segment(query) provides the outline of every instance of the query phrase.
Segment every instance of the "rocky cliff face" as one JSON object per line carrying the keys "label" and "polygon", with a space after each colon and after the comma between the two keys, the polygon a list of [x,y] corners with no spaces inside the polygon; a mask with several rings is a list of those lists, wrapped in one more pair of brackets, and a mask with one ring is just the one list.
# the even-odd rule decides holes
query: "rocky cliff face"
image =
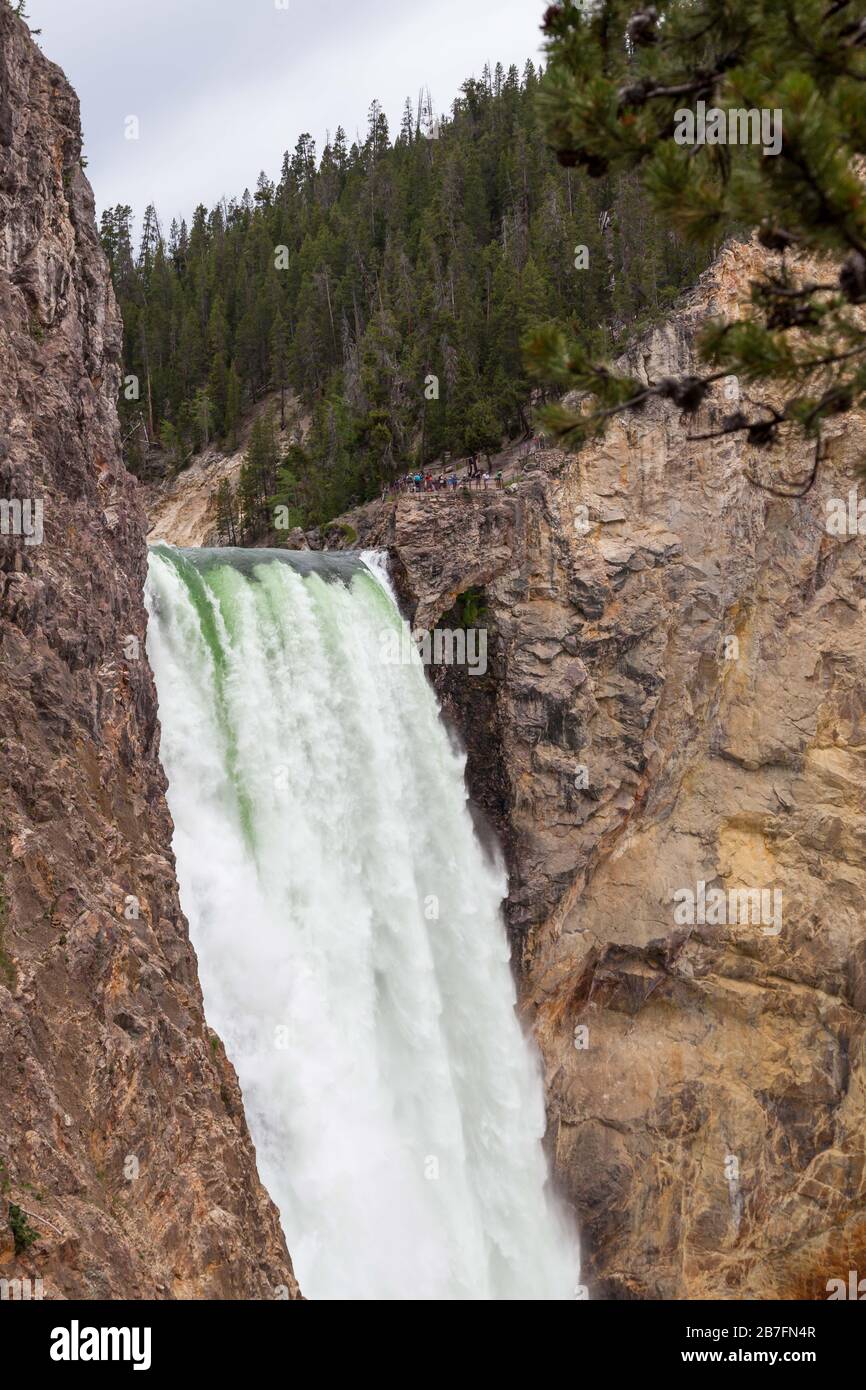
{"label": "rocky cliff face", "polygon": [[79,107],[61,72],[40,55],[23,24],[4,4],[0,9],[0,498],[4,499],[0,553],[0,1279],[42,1278],[45,1298],[296,1297],[298,1292],[275,1211],[259,1183],[235,1074],[205,1021],[195,959],[178,899],[159,756],[155,692],[144,654],[145,521],[134,484],[122,468],[114,403],[119,384],[120,324],[96,232],[92,193],[80,166]]}
{"label": "rocky cliff face", "polygon": [[[310,423],[302,413],[293,394],[285,394],[286,427],[280,431],[280,395],[279,391],[267,393],[247,416],[236,449],[226,454],[214,445],[206,448],[179,472],[168,471],[164,476],[142,484],[140,496],[148,518],[148,541],[154,545],[163,540],[180,547],[215,546],[219,544],[216,510],[216,492],[223,479],[236,489],[254,421],[263,414],[270,413],[275,421],[277,445],[283,454]],[[164,454],[159,455],[163,468],[169,467]]]}
{"label": "rocky cliff face", "polygon": [[[796,489],[810,477],[813,453],[796,440],[765,456],[735,440],[695,441],[732,409],[740,387],[730,380],[692,420],[663,403],[614,421],[605,440],[574,457],[542,453],[512,494],[411,497],[362,509],[347,518],[362,545],[389,545],[408,610],[417,626],[454,626],[459,594],[480,589],[490,647],[488,675],[444,668],[432,672],[447,711],[465,733],[471,790],[500,830],[512,874],[508,912],[520,955],[524,1009],[545,1055],[552,1161],[580,1222],[591,1294],[616,1298],[825,1298],[827,1279],[866,1269],[864,1014],[866,1010],[866,578],[863,536],[827,534],[827,499],[847,499],[863,460],[863,425],[848,421],[827,441],[816,482],[800,500],[777,498],[748,477]],[[730,246],[674,316],[630,353],[632,370],[652,378],[690,370],[695,329],[712,312],[734,313],[761,252]]]}

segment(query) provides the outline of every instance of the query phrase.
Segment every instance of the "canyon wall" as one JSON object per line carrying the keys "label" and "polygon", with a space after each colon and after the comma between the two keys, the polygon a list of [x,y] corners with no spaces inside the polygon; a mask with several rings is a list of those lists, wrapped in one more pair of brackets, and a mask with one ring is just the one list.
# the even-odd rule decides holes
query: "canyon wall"
{"label": "canyon wall", "polygon": [[[828,534],[826,500],[847,499],[865,459],[862,420],[840,421],[826,440],[816,480],[800,499],[773,495],[807,486],[814,448],[791,436],[766,453],[747,448],[740,436],[702,441],[736,405],[739,385],[715,387],[696,418],[654,400],[642,413],[614,419],[604,440],[574,455],[539,452],[511,491],[402,497],[348,514],[352,545],[388,545],[407,612],[417,627],[455,626],[467,590],[489,638],[488,672],[436,667],[430,675],[467,744],[469,788],[500,834],[512,878],[507,910],[519,964],[524,1012],[545,1057],[551,1159],[582,1233],[590,1294],[611,1298],[826,1298],[827,1279],[866,1269],[864,1014],[866,1007],[866,578],[863,536]],[[663,326],[648,334],[627,357],[642,380],[692,370],[695,332],[711,313],[734,314],[763,253],[754,245],[731,244]],[[754,914],[750,899],[724,897],[727,921],[676,918],[676,904],[709,890],[768,890],[768,912]]]}
{"label": "canyon wall", "polygon": [[7,501],[0,538],[0,1260],[0,1279],[43,1279],[44,1298],[293,1298],[299,1296],[275,1209],[260,1185],[235,1074],[216,1035],[205,1025],[196,962],[178,900],[152,678],[144,654],[145,519],[135,484],[123,469],[114,403],[119,389],[121,327],[95,227],[93,195],[82,170],[78,104],[62,73],[39,53],[22,21],[0,7],[0,496]]}
{"label": "canyon wall", "polygon": [[[438,666],[430,674],[467,747],[469,789],[504,845],[510,872],[509,916],[524,1013],[544,1056],[551,1161],[580,1228],[591,1295],[612,1298],[825,1298],[828,1279],[866,1271],[864,1016],[866,1009],[866,581],[862,535],[827,531],[827,499],[847,500],[864,462],[862,421],[846,418],[831,429],[811,488],[812,450],[793,436],[763,453],[734,437],[704,441],[739,397],[736,382],[717,387],[694,419],[656,400],[579,453],[536,452],[507,491],[402,497],[356,510],[325,538],[331,546],[388,546],[405,609],[417,627],[481,625],[489,637],[486,672]],[[0,500],[0,940],[0,1279],[43,1278],[46,1297],[298,1297],[277,1215],[259,1182],[234,1071],[204,1017],[196,963],[178,901],[152,679],[144,655],[145,520],[138,490],[121,466],[116,415],[121,331],[82,170],[78,105],[62,74],[38,52],[21,21],[0,5]],[[634,346],[629,364],[644,379],[691,370],[696,329],[714,312],[734,313],[763,253],[731,244],[667,321]],[[723,920],[675,909],[700,884],[726,905]],[[209,526],[205,512],[190,519],[178,484],[162,524]],[[743,905],[763,889],[773,910],[750,917]]]}

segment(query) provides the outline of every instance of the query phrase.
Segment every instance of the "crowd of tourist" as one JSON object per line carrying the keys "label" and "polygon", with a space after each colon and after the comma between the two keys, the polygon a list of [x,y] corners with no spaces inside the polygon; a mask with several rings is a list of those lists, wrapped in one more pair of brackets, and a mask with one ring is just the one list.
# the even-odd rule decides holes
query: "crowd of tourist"
{"label": "crowd of tourist", "polygon": [[486,490],[491,486],[501,489],[503,485],[503,473],[501,468],[494,473],[480,470],[476,456],[470,456],[464,472],[451,463],[442,464],[440,472],[415,470],[402,474],[384,487],[383,496],[404,492],[450,492],[453,496],[459,488],[465,490],[473,487]]}

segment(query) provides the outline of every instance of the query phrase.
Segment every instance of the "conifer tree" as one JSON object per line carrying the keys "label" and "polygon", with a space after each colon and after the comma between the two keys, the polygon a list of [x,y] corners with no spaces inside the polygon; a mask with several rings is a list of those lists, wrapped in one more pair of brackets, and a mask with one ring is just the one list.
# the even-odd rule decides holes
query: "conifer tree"
{"label": "conifer tree", "polygon": [[221,545],[234,546],[238,543],[237,512],[234,494],[229,480],[224,477],[219,484],[216,495],[216,530]]}
{"label": "conifer tree", "polygon": [[[549,407],[545,423],[573,442],[599,431],[616,408],[639,408],[651,395],[670,399],[686,412],[695,412],[719,378],[735,374],[745,388],[774,382],[784,395],[780,407],[758,402],[726,416],[718,433],[744,433],[753,446],[771,445],[786,425],[818,440],[823,422],[862,403],[866,394],[866,340],[856,306],[866,301],[866,200],[857,161],[866,149],[866,8],[851,0],[662,0],[639,9],[634,0],[564,1],[550,5],[544,17],[549,63],[540,98],[547,131],[561,164],[603,182],[625,176],[640,181],[618,205],[617,222],[620,238],[650,213],[655,225],[701,247],[716,244],[733,230],[754,228],[773,259],[750,287],[750,312],[740,321],[718,320],[707,326],[699,343],[706,370],[685,379],[664,378],[647,386],[611,370],[590,344],[552,324],[532,336],[528,349],[533,371],[543,380],[587,393],[583,408]],[[650,256],[631,257],[630,276],[649,310],[665,301],[664,241],[654,237]],[[798,253],[824,258],[818,271],[800,266]],[[812,484],[820,454],[816,446],[814,468],[794,495]],[[639,238],[628,236],[633,253]]]}
{"label": "conifer tree", "polygon": [[230,449],[236,448],[241,420],[241,383],[234,363],[232,363],[228,373],[226,386],[225,421],[225,431],[226,441]]}

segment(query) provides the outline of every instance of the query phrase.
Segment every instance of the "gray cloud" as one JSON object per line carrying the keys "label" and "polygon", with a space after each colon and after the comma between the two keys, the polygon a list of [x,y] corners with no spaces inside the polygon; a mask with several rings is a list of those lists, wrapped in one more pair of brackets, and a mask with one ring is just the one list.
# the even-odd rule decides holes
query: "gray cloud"
{"label": "gray cloud", "polygon": [[[480,74],[484,61],[522,64],[539,58],[541,0],[300,0],[289,0],[286,10],[269,0],[27,0],[31,26],[42,28],[42,50],[63,67],[81,97],[86,154],[99,208],[128,201],[139,216],[147,202],[155,202],[164,221],[190,213],[199,200],[209,205],[253,187],[260,168],[275,178],[284,151],[306,130],[321,143],[341,123],[351,138],[365,130],[367,109],[377,97],[395,130],[406,95],[415,100],[422,85],[430,87],[437,110],[446,111],[465,77]],[[124,139],[124,120],[132,114],[140,119],[140,140]]]}

